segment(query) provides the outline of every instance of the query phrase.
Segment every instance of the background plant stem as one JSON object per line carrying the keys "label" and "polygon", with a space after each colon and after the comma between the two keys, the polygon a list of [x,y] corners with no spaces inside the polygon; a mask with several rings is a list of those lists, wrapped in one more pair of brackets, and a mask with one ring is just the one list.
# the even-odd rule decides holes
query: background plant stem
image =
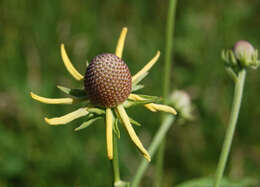
{"label": "background plant stem", "polygon": [[235,130],[238,117],[241,103],[242,99],[244,84],[246,76],[246,71],[247,70],[243,69],[238,73],[238,78],[235,84],[234,96],[233,101],[231,115],[229,123],[227,129],[220,157],[217,168],[215,181],[214,183],[214,187],[219,187],[222,179],[227,160],[230,150]]}
{"label": "background plant stem", "polygon": [[[175,116],[169,115],[167,116],[166,116],[163,122],[153,139],[148,151],[151,157],[151,159],[158,148],[162,140],[166,135],[166,134],[172,125],[175,119]],[[141,180],[148,166],[149,162],[145,159],[143,157],[142,161],[137,170],[137,172],[134,177],[132,183],[132,187],[138,187]]]}
{"label": "background plant stem", "polygon": [[[165,58],[164,74],[163,87],[163,94],[165,101],[164,99],[165,103],[167,100],[170,88],[170,75],[171,67],[172,53],[173,33],[174,29],[175,17],[176,8],[177,0],[169,0],[169,4],[167,21],[166,30],[166,39]],[[161,142],[161,144],[159,148],[158,153],[156,164],[156,171],[155,186],[160,187],[162,183],[163,169],[163,163],[165,147],[165,138],[163,138]]]}
{"label": "background plant stem", "polygon": [[120,181],[120,176],[119,161],[118,155],[117,142],[117,138],[114,134],[113,132],[113,158],[112,162],[113,172],[114,177],[113,186],[118,182]]}

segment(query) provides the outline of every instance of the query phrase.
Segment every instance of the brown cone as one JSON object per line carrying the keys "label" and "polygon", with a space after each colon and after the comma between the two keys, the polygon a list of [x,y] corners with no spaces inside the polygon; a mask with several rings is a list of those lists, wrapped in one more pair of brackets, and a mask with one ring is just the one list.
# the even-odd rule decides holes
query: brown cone
{"label": "brown cone", "polygon": [[85,75],[84,86],[85,84],[85,89],[92,103],[101,105],[107,107],[114,107],[120,104],[126,100],[130,94],[132,85],[131,74],[125,62],[114,54],[105,53],[107,54],[101,54],[93,58],[93,59],[87,68]]}

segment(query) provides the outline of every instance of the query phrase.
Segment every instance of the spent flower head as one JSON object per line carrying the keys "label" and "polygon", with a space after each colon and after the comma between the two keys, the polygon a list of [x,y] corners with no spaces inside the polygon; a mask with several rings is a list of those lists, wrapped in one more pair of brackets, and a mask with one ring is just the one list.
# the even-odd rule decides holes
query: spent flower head
{"label": "spent flower head", "polygon": [[56,86],[70,97],[64,98],[49,98],[38,96],[32,92],[30,93],[32,98],[40,102],[48,104],[64,104],[85,103],[84,107],[80,108],[75,111],[60,117],[50,118],[45,118],[45,121],[50,125],[64,125],[78,118],[86,116],[86,121],[74,130],[77,131],[87,127],[99,119],[105,118],[106,122],[106,132],[107,154],[109,159],[113,159],[113,131],[120,139],[120,134],[118,126],[119,121],[122,125],[123,124],[131,139],[147,160],[150,161],[150,155],[144,147],[136,134],[132,125],[140,125],[140,124],[128,116],[125,109],[137,105],[142,105],[153,112],[162,111],[176,115],[176,110],[169,106],[160,104],[156,104],[153,102],[158,102],[161,98],[154,96],[136,94],[132,93],[144,87],[138,83],[147,76],[148,72],[158,59],[160,55],[159,50],[156,54],[139,72],[132,76],[126,63],[121,59],[127,32],[127,28],[123,28],[117,44],[115,54],[106,53],[95,56],[86,69],[85,76],[84,76],[75,69],[70,60],[66,52],[63,44],[61,44],[61,54],[64,64],[68,71],[75,79],[84,83],[84,89],[72,89],[61,86]]}

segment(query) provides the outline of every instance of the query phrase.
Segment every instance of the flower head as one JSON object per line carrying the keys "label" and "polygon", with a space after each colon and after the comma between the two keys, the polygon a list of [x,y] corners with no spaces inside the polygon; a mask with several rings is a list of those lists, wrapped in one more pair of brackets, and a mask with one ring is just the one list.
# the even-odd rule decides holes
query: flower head
{"label": "flower head", "polygon": [[85,75],[84,86],[85,84],[85,90],[90,99],[93,103],[102,105],[108,107],[114,107],[120,104],[126,100],[131,92],[132,82],[131,78],[131,74],[127,66],[124,61],[114,54],[106,54],[102,54],[95,57],[91,62],[87,68]]}
{"label": "flower head", "polygon": [[159,50],[153,59],[137,73],[131,77],[131,74],[125,62],[121,59],[127,32],[127,28],[123,28],[117,45],[115,54],[107,53],[95,56],[87,68],[85,76],[82,76],[73,66],[66,52],[63,44],[61,44],[61,55],[65,66],[70,74],[78,81],[84,81],[84,89],[72,89],[61,86],[56,86],[62,91],[71,97],[65,98],[49,98],[38,96],[32,92],[30,93],[32,98],[43,103],[50,104],[71,104],[85,102],[87,105],[75,111],[60,117],[52,118],[45,118],[45,121],[50,125],[63,125],[81,117],[86,116],[87,120],[77,128],[75,130],[77,131],[87,127],[97,120],[104,118],[106,119],[106,130],[107,154],[109,159],[113,159],[113,130],[120,138],[120,133],[118,127],[118,122],[122,123],[127,131],[131,139],[147,160],[150,161],[150,155],[144,147],[136,134],[132,125],[140,125],[140,124],[128,116],[125,109],[137,105],[144,105],[145,107],[153,112],[160,111],[166,112],[176,115],[176,110],[169,106],[155,103],[161,99],[159,97],[136,94],[132,93],[144,87],[138,84],[148,73],[148,72],[158,59],[160,55]]}

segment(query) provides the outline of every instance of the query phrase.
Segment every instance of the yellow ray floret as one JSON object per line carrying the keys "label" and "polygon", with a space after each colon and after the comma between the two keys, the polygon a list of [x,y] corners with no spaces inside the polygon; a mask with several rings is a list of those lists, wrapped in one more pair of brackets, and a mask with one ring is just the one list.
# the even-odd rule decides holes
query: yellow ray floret
{"label": "yellow ray floret", "polygon": [[50,98],[42,97],[37,95],[32,92],[30,92],[31,97],[36,100],[43,103],[48,104],[72,104],[76,102],[76,100],[72,98]]}
{"label": "yellow ray floret", "polygon": [[[134,100],[138,101],[142,101],[145,100],[145,99],[135,94],[130,94],[128,98]],[[156,109],[153,108],[151,104],[145,104],[144,106],[148,109],[153,112],[156,112]]]}
{"label": "yellow ray floret", "polygon": [[107,149],[107,153],[109,160],[112,160],[113,158],[113,136],[112,132],[113,134],[112,128],[113,130],[113,114],[111,109],[110,108],[106,108],[106,137]]}
{"label": "yellow ray floret", "polygon": [[[166,112],[176,115],[177,113],[175,109],[169,106],[160,104],[150,103],[148,104],[143,105],[148,109],[153,112],[160,111]],[[142,101],[146,99],[141,97],[136,94],[130,94],[128,98],[133,100]]]}
{"label": "yellow ray floret", "polygon": [[136,145],[137,147],[147,160],[150,161],[151,159],[149,154],[145,148],[143,146],[141,142],[135,132],[131,124],[130,123],[129,117],[128,116],[123,106],[124,105],[118,105],[117,108],[117,110],[128,133],[131,139]]}
{"label": "yellow ray floret", "polygon": [[150,103],[149,106],[150,107],[154,109],[156,111],[161,111],[169,113],[176,115],[177,114],[176,110],[169,106],[160,104]]}
{"label": "yellow ray floret", "polygon": [[150,60],[141,70],[132,77],[132,83],[135,83],[136,80],[145,73],[149,71],[151,68],[157,61],[160,55],[160,51],[157,51],[156,55],[153,57],[154,58]]}
{"label": "yellow ray floret", "polygon": [[50,118],[44,118],[46,122],[47,123],[51,125],[63,125],[68,123],[78,118],[85,116],[89,113],[87,110],[87,108],[81,108],[73,112],[67,114],[63,116],[49,119]]}
{"label": "yellow ray floret", "polygon": [[83,80],[84,77],[78,72],[72,64],[67,54],[65,49],[64,44],[61,44],[61,53],[62,59],[66,68],[71,75],[77,80]]}
{"label": "yellow ray floret", "polygon": [[125,27],[124,27],[121,32],[120,37],[119,37],[115,53],[116,57],[117,56],[120,58],[122,58],[122,55],[124,47],[125,40],[127,32],[127,28]]}

